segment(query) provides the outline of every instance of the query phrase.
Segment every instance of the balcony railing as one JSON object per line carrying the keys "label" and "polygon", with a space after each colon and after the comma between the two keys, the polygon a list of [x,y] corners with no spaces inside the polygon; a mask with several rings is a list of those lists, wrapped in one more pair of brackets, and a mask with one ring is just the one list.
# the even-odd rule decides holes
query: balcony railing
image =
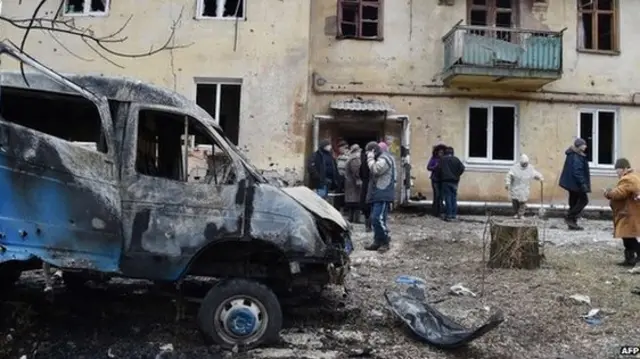
{"label": "balcony railing", "polygon": [[536,77],[536,73],[548,76],[554,74],[560,77],[562,70],[562,38],[564,30],[560,31],[549,31],[462,25],[458,24],[442,38],[444,45],[444,72],[451,70],[455,67],[462,67],[485,68],[489,71],[494,68],[532,71],[529,76]]}

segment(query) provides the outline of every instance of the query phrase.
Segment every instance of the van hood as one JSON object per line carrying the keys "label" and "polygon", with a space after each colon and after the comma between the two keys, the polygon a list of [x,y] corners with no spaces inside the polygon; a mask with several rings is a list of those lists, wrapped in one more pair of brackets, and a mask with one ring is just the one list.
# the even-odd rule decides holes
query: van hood
{"label": "van hood", "polygon": [[284,187],[280,189],[299,203],[306,209],[322,218],[333,222],[345,230],[348,230],[348,224],[340,212],[327,202],[320,197],[314,192],[308,188],[303,186],[296,187]]}

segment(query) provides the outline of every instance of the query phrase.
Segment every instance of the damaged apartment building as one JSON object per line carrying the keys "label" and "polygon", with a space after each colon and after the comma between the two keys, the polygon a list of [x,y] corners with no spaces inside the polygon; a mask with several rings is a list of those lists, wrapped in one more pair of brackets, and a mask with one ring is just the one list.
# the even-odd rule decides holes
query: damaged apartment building
{"label": "damaged apartment building", "polygon": [[[184,94],[206,110],[258,168],[282,175],[290,182],[304,179],[306,160],[322,138],[364,145],[369,141],[386,139],[398,161],[398,198],[409,204],[419,191],[430,200],[429,172],[425,169],[433,146],[441,142],[452,146],[467,168],[459,187],[460,201],[490,202],[507,200],[503,176],[522,154],[526,154],[546,178],[545,202],[565,203],[565,193],[556,186],[566,149],[578,135],[588,141],[593,188],[607,188],[615,179],[614,160],[625,155],[634,163],[640,163],[631,134],[638,132],[638,101],[634,84],[639,81],[635,63],[640,51],[632,45],[632,36],[640,27],[632,17],[640,11],[640,3],[611,0],[439,0],[428,1],[356,0],[181,0],[168,3],[146,0],[133,3],[104,0],[48,0],[42,12],[90,25],[95,34],[108,34],[132,17],[123,34],[129,38],[115,47],[119,52],[136,53],[162,44],[172,27],[176,27],[174,42],[183,46],[147,57],[114,59],[120,67],[101,59],[81,39],[39,32],[32,34],[24,50],[58,71],[125,76],[155,83]],[[37,4],[10,1],[3,9],[3,17],[29,18]],[[18,43],[23,31],[3,22],[0,28],[4,36]],[[533,187],[532,199],[540,195],[539,188]]]}

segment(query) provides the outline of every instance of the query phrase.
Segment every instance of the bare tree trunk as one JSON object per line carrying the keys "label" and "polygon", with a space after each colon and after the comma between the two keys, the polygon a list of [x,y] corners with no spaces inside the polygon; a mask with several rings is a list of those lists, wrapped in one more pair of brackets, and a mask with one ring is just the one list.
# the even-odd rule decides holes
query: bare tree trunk
{"label": "bare tree trunk", "polygon": [[492,268],[513,268],[532,269],[539,268],[541,263],[541,256],[539,252],[538,229],[535,223],[527,221],[502,221],[500,222],[492,222],[490,226],[491,239],[490,248],[490,255],[487,265]]}

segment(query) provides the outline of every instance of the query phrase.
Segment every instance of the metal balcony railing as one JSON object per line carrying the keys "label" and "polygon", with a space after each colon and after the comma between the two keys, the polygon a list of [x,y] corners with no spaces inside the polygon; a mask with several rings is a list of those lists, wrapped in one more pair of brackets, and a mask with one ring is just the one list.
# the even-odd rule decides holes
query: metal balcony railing
{"label": "metal balcony railing", "polygon": [[[444,45],[444,72],[458,66],[484,68],[488,70],[492,68],[527,70],[550,72],[556,72],[559,76],[562,71],[563,31],[550,31],[463,25],[459,23],[442,38]],[[530,75],[535,77],[535,72]]]}

